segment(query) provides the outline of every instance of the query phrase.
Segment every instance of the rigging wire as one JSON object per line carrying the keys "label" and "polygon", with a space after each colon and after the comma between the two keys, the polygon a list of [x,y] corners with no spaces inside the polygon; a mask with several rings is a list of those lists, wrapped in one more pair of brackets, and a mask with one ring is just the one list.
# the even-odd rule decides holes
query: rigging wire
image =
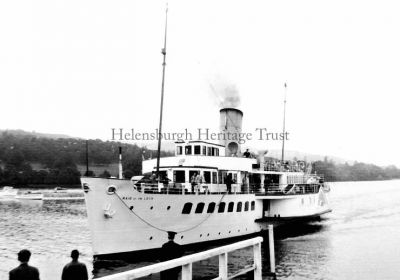
{"label": "rigging wire", "polygon": [[[167,232],[172,230],[168,230],[158,227],[151,223],[146,220],[129,208],[129,207],[118,194],[116,191],[115,193],[114,193],[127,209],[138,218],[143,222],[149,226],[160,231]],[[213,213],[209,213],[209,215],[197,224],[184,230],[178,231],[175,232],[180,233],[181,233],[189,231],[195,229],[211,217],[211,216],[215,211]],[[216,206],[219,206],[226,194],[227,193],[224,193]]]}

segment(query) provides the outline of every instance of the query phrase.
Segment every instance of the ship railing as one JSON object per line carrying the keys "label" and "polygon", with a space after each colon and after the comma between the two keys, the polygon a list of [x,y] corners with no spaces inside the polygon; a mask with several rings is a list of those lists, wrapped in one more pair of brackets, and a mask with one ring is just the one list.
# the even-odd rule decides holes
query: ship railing
{"label": "ship railing", "polygon": [[268,160],[263,163],[262,164],[265,171],[289,172],[311,172],[312,168],[311,169],[312,166],[310,162],[300,161],[290,161],[272,160]]}
{"label": "ship railing", "polygon": [[272,184],[264,185],[258,184],[251,186],[250,191],[250,193],[253,193],[257,195],[292,195],[303,194],[316,193],[319,191],[320,185],[316,183],[311,183],[313,184]]}
{"label": "ship railing", "polygon": [[181,187],[182,186],[178,187],[174,184],[170,183],[166,184],[162,183],[142,183],[138,188],[137,186],[138,191],[145,193],[152,193],[171,194],[184,194],[185,190]]}
{"label": "ship railing", "polygon": [[[238,242],[228,245],[193,254],[143,267],[132,270],[103,277],[96,279],[101,280],[119,280],[136,279],[144,277],[177,267],[182,267],[181,274],[181,280],[193,280],[193,263],[198,262],[218,256],[219,266],[218,277],[212,280],[224,280],[233,279],[239,276],[244,275],[249,273],[253,274],[253,279],[258,280],[262,280],[262,268],[261,245],[263,241],[263,237],[256,237],[254,238]],[[250,247],[252,247],[253,253],[253,264],[246,266],[235,273],[229,274],[228,271],[228,253]],[[266,275],[276,277],[275,272],[275,259],[274,246],[273,229],[272,225],[269,225],[269,241],[270,263],[270,272],[264,273]]]}
{"label": "ship railing", "polygon": [[[242,189],[238,192],[235,188],[230,194],[246,194],[269,195],[291,195],[300,194],[317,193],[321,185],[315,181],[314,183],[301,183],[295,184],[291,183],[287,184],[269,183],[271,184],[250,183],[250,186],[245,185],[241,185],[239,189]],[[193,192],[185,188],[184,185],[171,183],[167,184],[158,183],[142,183],[137,189],[138,191],[143,193],[162,194],[168,194],[191,195],[198,194],[202,195],[213,194],[228,194],[227,191],[210,192],[206,186],[202,186],[200,190],[195,187]]]}

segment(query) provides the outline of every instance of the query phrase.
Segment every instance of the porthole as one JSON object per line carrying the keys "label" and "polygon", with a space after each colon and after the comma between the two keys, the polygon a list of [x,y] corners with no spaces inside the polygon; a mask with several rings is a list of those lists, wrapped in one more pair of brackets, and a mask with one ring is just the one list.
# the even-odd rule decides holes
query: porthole
{"label": "porthole", "polygon": [[107,190],[107,194],[111,195],[115,193],[116,191],[116,187],[114,185],[110,185],[112,186],[109,186]]}
{"label": "porthole", "polygon": [[132,210],[134,209],[134,206],[130,206],[129,209]]}
{"label": "porthole", "polygon": [[237,231],[240,232],[240,229]]}
{"label": "porthole", "polygon": [[149,239],[150,240],[154,239],[153,238],[152,235]]}
{"label": "porthole", "polygon": [[231,233],[231,231],[228,232]]}
{"label": "porthole", "polygon": [[182,240],[184,236],[181,236],[181,238]]}
{"label": "porthole", "polygon": [[200,234],[200,237],[202,237],[202,234]]}
{"label": "porthole", "polygon": [[208,232],[207,236],[211,235],[209,234]]}
{"label": "porthole", "polygon": [[151,205],[150,210],[153,210],[153,206],[152,207]]}
{"label": "porthole", "polygon": [[85,193],[89,192],[90,189],[88,184],[86,183],[83,184],[83,189]]}
{"label": "porthole", "polygon": [[171,206],[169,206],[168,205],[167,210],[170,210]]}
{"label": "porthole", "polygon": [[221,232],[217,233],[220,235],[221,235]]}

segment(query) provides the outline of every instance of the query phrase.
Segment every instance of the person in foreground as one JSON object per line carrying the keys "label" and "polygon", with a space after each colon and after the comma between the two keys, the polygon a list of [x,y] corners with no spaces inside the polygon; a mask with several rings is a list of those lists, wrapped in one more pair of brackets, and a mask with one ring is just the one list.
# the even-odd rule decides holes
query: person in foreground
{"label": "person in foreground", "polygon": [[[168,234],[168,242],[167,242],[162,246],[161,253],[161,260],[163,261],[167,261],[172,259],[179,258],[183,256],[183,251],[182,246],[174,242],[174,238],[176,234],[176,232],[169,231]],[[160,279],[163,280],[174,280],[178,279],[179,274],[181,271],[181,267],[176,267],[171,269],[163,271],[160,274]]]}
{"label": "person in foreground", "polygon": [[20,265],[9,272],[9,280],[40,280],[39,275],[39,271],[36,267],[30,266],[28,264],[31,254],[32,253],[28,250],[24,249],[18,253],[18,260],[19,260],[21,264]]}
{"label": "person in foreground", "polygon": [[88,274],[87,270],[86,265],[78,261],[79,255],[79,251],[74,249],[71,253],[71,256],[72,260],[70,263],[66,264],[62,272],[62,280],[87,280],[88,278]]}

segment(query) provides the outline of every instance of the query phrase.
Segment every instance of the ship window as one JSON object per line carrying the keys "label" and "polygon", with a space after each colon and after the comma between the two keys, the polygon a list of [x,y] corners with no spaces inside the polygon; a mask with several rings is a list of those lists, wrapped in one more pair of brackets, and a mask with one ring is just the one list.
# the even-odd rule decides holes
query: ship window
{"label": "ship window", "polygon": [[202,213],[205,205],[205,203],[201,203],[203,202],[199,203],[198,204],[196,208],[195,213]]}
{"label": "ship window", "polygon": [[233,179],[236,184],[237,181],[237,173],[233,173]]}
{"label": "ship window", "polygon": [[207,213],[213,213],[215,209],[215,205],[217,205],[213,202],[211,202],[208,206]]}
{"label": "ship window", "polygon": [[225,181],[226,176],[227,178],[227,173],[226,171],[222,171],[220,172],[219,173],[219,184],[223,184]]}
{"label": "ship window", "polygon": [[219,156],[219,149],[216,148],[216,156]]}
{"label": "ship window", "polygon": [[207,183],[211,183],[211,172],[209,171],[205,171],[203,172],[204,182]]}
{"label": "ship window", "polygon": [[206,146],[202,146],[202,155],[206,155],[206,151],[207,147]]}
{"label": "ship window", "polygon": [[234,206],[234,202],[230,202],[228,205],[228,210],[226,211],[230,212],[233,212]]}
{"label": "ship window", "polygon": [[238,202],[237,207],[237,212],[241,212],[242,210],[242,202]]}
{"label": "ship window", "polygon": [[201,146],[199,145],[195,145],[194,148],[194,154],[197,155],[201,154]]}
{"label": "ship window", "polygon": [[251,211],[254,211],[255,209],[255,201],[251,201]]}
{"label": "ship window", "polygon": [[190,214],[192,207],[192,203],[185,203],[184,208],[183,206],[182,214]]}
{"label": "ship window", "polygon": [[220,202],[218,209],[218,213],[223,213],[225,210],[225,202]]}
{"label": "ship window", "polygon": [[183,170],[174,170],[173,174],[174,178],[174,182],[177,183],[185,183],[185,171]]}
{"label": "ship window", "polygon": [[211,147],[207,147],[207,155],[210,156],[212,155],[212,148]]}
{"label": "ship window", "polygon": [[177,146],[177,155],[182,155],[182,146]]}
{"label": "ship window", "polygon": [[212,183],[215,183],[216,185],[217,181],[217,172],[212,172]]}
{"label": "ship window", "polygon": [[191,155],[192,153],[192,146],[188,145],[189,146],[185,146],[185,154],[187,155]]}
{"label": "ship window", "polygon": [[248,211],[249,209],[249,202],[247,201],[245,202],[244,211]]}

